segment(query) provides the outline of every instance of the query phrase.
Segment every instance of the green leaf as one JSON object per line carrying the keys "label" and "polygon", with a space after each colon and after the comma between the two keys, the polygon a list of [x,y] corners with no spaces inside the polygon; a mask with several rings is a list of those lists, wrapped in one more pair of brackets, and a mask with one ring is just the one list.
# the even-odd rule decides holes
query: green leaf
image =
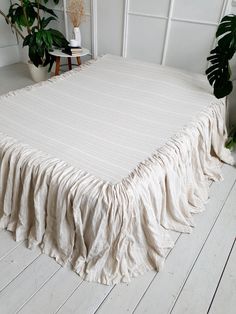
{"label": "green leaf", "polygon": [[41,28],[45,29],[51,21],[55,20],[57,19],[53,16],[49,16],[51,17],[45,18],[43,17],[41,21]]}
{"label": "green leaf", "polygon": [[231,73],[229,63],[229,58],[231,55],[231,49],[227,50],[220,48],[222,47],[217,46],[216,48],[211,51],[211,55],[207,58],[211,63],[210,67],[206,70],[206,73],[209,83],[213,86],[214,90],[214,95],[218,98],[222,98],[231,93],[231,92],[233,88],[232,82],[230,80]]}
{"label": "green leaf", "polygon": [[216,33],[216,37],[218,40],[218,44],[215,49],[210,52],[210,56],[206,59],[211,62],[209,68],[205,71],[210,84],[214,87],[214,94],[217,98],[221,98],[231,93],[233,87],[232,83],[230,79],[231,75],[231,72],[229,64],[229,60],[231,60],[235,53],[236,49],[236,15],[231,14],[224,16],[219,25]]}
{"label": "green leaf", "polygon": [[26,46],[28,46],[30,44],[31,36],[32,35],[27,35],[24,40],[23,43],[23,47]]}
{"label": "green leaf", "polygon": [[42,34],[41,31],[39,31],[35,33],[36,43],[36,44],[38,47],[42,46],[43,42],[42,38]]}
{"label": "green leaf", "polygon": [[230,131],[229,134],[228,139],[225,146],[230,149],[233,149],[236,145],[236,126],[233,126]]}
{"label": "green leaf", "polygon": [[36,67],[37,67],[42,64],[42,60],[38,53],[38,52],[35,46],[29,46],[29,57],[30,59]]}
{"label": "green leaf", "polygon": [[218,44],[221,47],[225,49],[231,49],[235,50],[236,48],[236,16],[232,14],[228,15],[226,15],[221,21],[219,25],[216,33],[216,37],[219,39]]}
{"label": "green leaf", "polygon": [[54,4],[58,4],[60,0],[54,0],[48,1],[50,0],[44,0],[44,3],[53,2]]}
{"label": "green leaf", "polygon": [[27,22],[29,26],[32,26],[34,23],[38,15],[36,10],[34,8],[30,2],[26,5],[25,9],[27,17]]}
{"label": "green leaf", "polygon": [[[22,30],[22,27],[32,26],[35,21],[36,17],[37,17],[37,13],[34,9],[31,2],[25,0],[23,6],[20,5],[16,3],[10,6],[8,14],[8,17],[14,25],[16,23],[20,30]],[[24,12],[25,9],[25,14]]]}
{"label": "green leaf", "polygon": [[57,16],[52,9],[50,9],[43,5],[37,2],[32,2],[32,6],[37,9],[38,9],[38,8],[44,12],[45,12],[55,17],[57,17]]}
{"label": "green leaf", "polygon": [[49,51],[52,48],[53,42],[52,36],[50,32],[51,31],[45,30],[42,31],[43,38],[45,45]]}
{"label": "green leaf", "polygon": [[53,41],[53,45],[59,48],[63,48],[67,46],[68,46],[69,43],[68,42],[62,33],[54,29],[49,28],[51,29],[47,30],[50,31]]}

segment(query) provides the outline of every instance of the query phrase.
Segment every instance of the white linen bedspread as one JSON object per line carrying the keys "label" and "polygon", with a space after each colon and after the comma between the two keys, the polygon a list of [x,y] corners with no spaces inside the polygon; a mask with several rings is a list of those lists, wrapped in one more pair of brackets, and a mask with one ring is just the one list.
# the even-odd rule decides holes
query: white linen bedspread
{"label": "white linen bedspread", "polygon": [[212,97],[207,81],[204,76],[166,67],[108,55],[80,69],[76,69],[56,79],[0,97],[0,131],[1,165],[0,226],[15,232],[17,240],[28,238],[30,246],[40,245],[43,251],[56,259],[61,265],[70,260],[77,272],[85,279],[108,284],[125,281],[149,269],[160,269],[168,248],[173,246],[167,229],[188,233],[192,226],[192,213],[202,211],[208,196],[208,179],[221,180],[219,161],[212,153],[227,163],[233,163],[230,152],[223,147],[227,135],[224,123],[225,103]]}
{"label": "white linen bedspread", "polygon": [[209,92],[209,87],[205,77],[167,68],[157,65],[143,63],[136,61],[128,61],[124,59],[111,56],[105,56],[85,70],[58,81],[54,84],[44,84],[40,87],[31,89],[30,92],[23,91],[12,97],[1,100],[1,127],[0,131],[21,141],[61,159],[102,179],[114,183],[118,182],[132,171],[139,163],[143,161],[166,142],[169,137],[186,125],[210,104],[218,102]]}

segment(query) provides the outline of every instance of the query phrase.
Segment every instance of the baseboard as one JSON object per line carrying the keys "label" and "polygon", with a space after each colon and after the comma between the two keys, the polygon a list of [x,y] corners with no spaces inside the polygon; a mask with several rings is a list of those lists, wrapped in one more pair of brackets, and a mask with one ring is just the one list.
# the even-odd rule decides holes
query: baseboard
{"label": "baseboard", "polygon": [[19,46],[17,45],[11,45],[13,46],[0,47],[0,67],[15,63],[20,61]]}

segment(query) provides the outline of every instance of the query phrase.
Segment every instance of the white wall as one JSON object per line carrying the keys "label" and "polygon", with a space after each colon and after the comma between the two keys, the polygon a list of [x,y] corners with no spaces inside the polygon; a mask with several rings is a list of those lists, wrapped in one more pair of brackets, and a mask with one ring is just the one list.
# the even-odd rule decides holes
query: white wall
{"label": "white wall", "polygon": [[[16,37],[12,32],[10,27],[6,24],[5,20],[1,15],[0,17],[0,67],[3,66],[13,63],[18,62],[20,58],[19,53],[18,45]],[[3,12],[6,13],[8,12],[9,4],[9,0],[1,0],[1,4],[0,5]]]}
{"label": "white wall", "polygon": [[[163,63],[170,66],[179,67],[189,70],[203,73],[207,65],[206,58],[214,42],[214,36],[217,26],[222,14],[224,14],[225,4],[232,1],[230,0],[141,0],[97,0],[98,12],[98,51],[99,55],[109,53],[122,55],[123,41],[124,9],[125,1],[129,2],[128,19],[127,46],[127,56],[157,63]],[[0,65],[12,62],[18,59],[16,38],[11,32],[4,19],[0,17],[0,47],[0,51],[4,51],[5,58],[0,55]],[[86,6],[86,19],[81,26],[82,34],[82,45],[92,50],[92,33],[91,6],[92,0],[85,0]],[[54,7],[55,11],[59,17],[58,21],[50,25],[60,30],[65,34],[65,28],[63,8],[63,0],[61,0],[58,6]],[[8,4],[8,0],[1,0],[1,7],[7,11]],[[67,22],[69,37],[68,39],[72,37],[72,29],[70,21]],[[26,61],[25,53],[22,60]],[[236,11],[236,7],[232,8]]]}
{"label": "white wall", "polygon": [[124,10],[124,0],[98,0],[98,55],[102,55],[106,53],[109,53],[117,55],[121,55],[122,51],[123,30]]}
{"label": "white wall", "polygon": [[128,10],[128,26],[127,45],[126,56],[130,57],[163,64],[170,66],[183,68],[191,71],[203,73],[207,65],[206,58],[214,43],[214,37],[219,21],[226,11],[226,4],[230,1],[226,0],[144,0],[98,0],[98,48],[99,54],[110,53],[121,55],[123,37],[124,5],[125,1],[129,3]]}

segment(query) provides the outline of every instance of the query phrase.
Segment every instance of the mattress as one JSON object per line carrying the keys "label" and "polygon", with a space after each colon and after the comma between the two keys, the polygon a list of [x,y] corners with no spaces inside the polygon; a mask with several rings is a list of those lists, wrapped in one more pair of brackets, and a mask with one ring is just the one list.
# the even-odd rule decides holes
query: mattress
{"label": "mattress", "polygon": [[17,241],[27,239],[29,247],[40,246],[43,252],[55,258],[61,265],[70,262],[76,272],[86,280],[109,284],[126,281],[151,269],[160,270],[168,250],[174,246],[169,231],[190,232],[193,226],[192,215],[203,210],[208,197],[209,180],[221,180],[220,161],[234,163],[231,154],[224,146],[227,135],[225,127],[225,101],[215,99],[204,76],[158,65],[108,55],[46,82],[0,96],[0,228],[6,228],[14,233]]}

